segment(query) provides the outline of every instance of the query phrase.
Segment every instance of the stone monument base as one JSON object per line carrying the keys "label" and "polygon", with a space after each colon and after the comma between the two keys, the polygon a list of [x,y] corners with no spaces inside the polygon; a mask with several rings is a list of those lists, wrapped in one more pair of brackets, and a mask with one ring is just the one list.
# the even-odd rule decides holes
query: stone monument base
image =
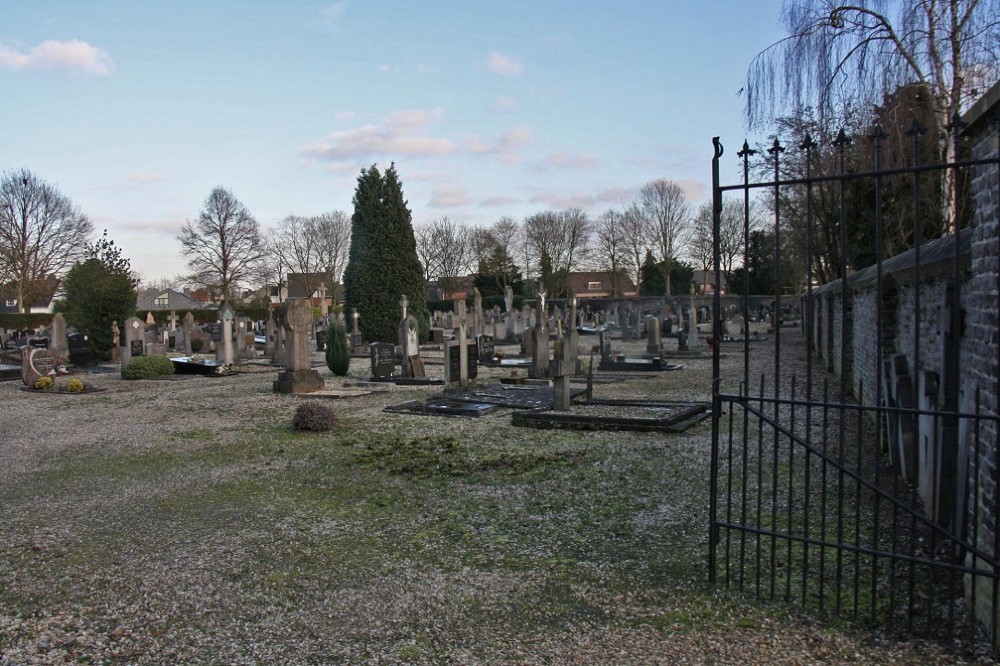
{"label": "stone monument base", "polygon": [[324,381],[317,371],[311,370],[290,371],[286,371],[279,373],[278,379],[273,382],[273,391],[277,393],[294,394],[298,394],[309,393],[319,391],[325,388]]}

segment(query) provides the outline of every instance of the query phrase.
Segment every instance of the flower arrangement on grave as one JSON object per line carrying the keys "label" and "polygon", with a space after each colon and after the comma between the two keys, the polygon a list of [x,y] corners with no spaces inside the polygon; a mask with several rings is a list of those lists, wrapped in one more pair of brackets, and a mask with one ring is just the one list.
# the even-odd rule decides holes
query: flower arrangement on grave
{"label": "flower arrangement on grave", "polygon": [[64,382],[56,382],[52,377],[44,376],[37,379],[34,384],[33,389],[38,392],[57,393],[82,393],[94,390],[94,386],[75,377],[71,378]]}

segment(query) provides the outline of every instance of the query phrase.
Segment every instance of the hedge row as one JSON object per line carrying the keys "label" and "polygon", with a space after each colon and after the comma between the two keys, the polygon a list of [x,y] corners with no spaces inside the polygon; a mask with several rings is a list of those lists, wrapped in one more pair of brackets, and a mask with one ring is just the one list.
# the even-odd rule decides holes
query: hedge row
{"label": "hedge row", "polygon": [[[445,312],[454,312],[454,300],[438,300],[436,301],[427,301],[427,309],[430,314],[436,311]],[[496,306],[503,312],[505,307],[504,296],[486,296],[482,298],[482,305],[484,312],[489,310]],[[519,310],[522,306],[524,301],[524,297],[515,295],[513,299],[513,306],[514,310]],[[467,312],[471,313],[474,308],[474,297],[469,297],[466,301]]]}

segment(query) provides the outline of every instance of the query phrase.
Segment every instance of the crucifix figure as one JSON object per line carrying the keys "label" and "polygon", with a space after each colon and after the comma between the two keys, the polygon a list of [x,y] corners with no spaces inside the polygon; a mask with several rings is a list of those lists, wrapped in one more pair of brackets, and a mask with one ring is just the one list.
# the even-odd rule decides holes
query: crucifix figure
{"label": "crucifix figure", "polygon": [[539,314],[538,312],[539,321],[547,322],[547,317],[546,298],[547,294],[544,289],[539,291],[538,295],[539,297]]}

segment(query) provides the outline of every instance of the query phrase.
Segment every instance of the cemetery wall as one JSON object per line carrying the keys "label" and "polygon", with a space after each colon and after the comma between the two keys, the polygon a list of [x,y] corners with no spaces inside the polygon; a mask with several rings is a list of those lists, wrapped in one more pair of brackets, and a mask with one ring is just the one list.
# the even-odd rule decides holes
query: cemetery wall
{"label": "cemetery wall", "polygon": [[[843,306],[840,280],[814,289],[811,338],[816,354],[826,362],[826,367],[840,373],[842,335],[849,334],[846,364],[850,392],[866,404],[875,403],[877,349],[881,346],[883,359],[897,353],[906,354],[911,376],[915,379],[923,372],[934,372],[944,378],[945,338],[949,325],[947,290],[954,278],[957,252],[961,300],[959,363],[960,411],[974,412],[977,388],[980,392],[980,414],[997,417],[1000,388],[1000,313],[998,309],[1000,286],[1000,176],[996,163],[971,169],[972,226],[957,233],[923,244],[918,255],[913,249],[882,263],[881,295],[875,266],[847,277],[847,311]],[[977,483],[969,481],[969,507],[978,505],[977,546],[992,554],[997,523],[997,421],[983,419],[977,432],[979,460],[969,460],[971,470],[979,469],[978,496],[973,496]],[[985,160],[1000,156],[1000,143],[996,124],[1000,118],[1000,83],[966,114],[966,136],[971,146],[971,160]],[[977,590],[977,614],[984,623],[990,622],[992,595],[987,579],[979,579],[982,589]],[[881,307],[883,334],[879,341],[877,307]],[[843,321],[849,322],[847,330],[840,328]]]}
{"label": "cemetery wall", "polygon": [[[963,305],[965,312],[965,332],[962,351],[964,377],[967,382],[967,392],[979,386],[982,412],[994,416],[998,415],[998,393],[1000,389],[1000,353],[1000,314],[998,308],[1000,281],[1000,166],[993,164],[973,168],[971,183],[973,206],[970,277],[963,293]],[[983,421],[977,434],[979,442],[978,479],[979,496],[968,498],[979,505],[978,545],[991,553],[997,526],[997,503],[996,470],[999,439],[996,421]],[[972,140],[971,159],[985,159],[1000,155],[1000,85],[998,83],[968,111],[963,120],[968,124],[966,135]],[[988,602],[990,598],[984,586],[977,593],[977,615],[984,622],[989,622],[993,611]],[[976,491],[975,482],[970,484],[970,494]]]}

